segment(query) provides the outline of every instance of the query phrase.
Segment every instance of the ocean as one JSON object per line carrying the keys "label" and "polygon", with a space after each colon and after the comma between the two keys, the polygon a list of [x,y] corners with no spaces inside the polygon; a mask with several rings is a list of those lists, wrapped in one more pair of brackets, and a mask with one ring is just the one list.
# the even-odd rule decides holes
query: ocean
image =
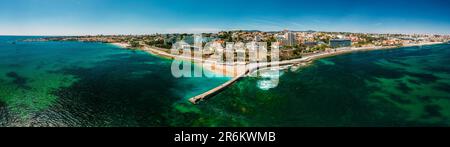
{"label": "ocean", "polygon": [[125,49],[101,43],[63,42],[26,42],[20,41],[31,37],[19,37],[1,36],[0,41],[0,126],[58,126],[83,127],[98,126],[102,127],[121,126],[137,127],[142,126],[174,126],[239,127],[243,126],[258,127],[358,126],[450,126],[450,45],[447,44],[353,53],[320,59],[309,66],[296,69],[283,69],[279,81],[267,80],[266,76],[246,77],[219,94],[197,105],[190,104],[187,99],[224,83],[231,78],[174,78],[171,73],[171,61],[151,55],[142,51]]}

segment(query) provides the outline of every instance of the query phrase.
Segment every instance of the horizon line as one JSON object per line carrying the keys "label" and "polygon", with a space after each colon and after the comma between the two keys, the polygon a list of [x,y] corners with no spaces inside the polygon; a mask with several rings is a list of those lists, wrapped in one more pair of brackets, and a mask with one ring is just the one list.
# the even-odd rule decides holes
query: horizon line
{"label": "horizon line", "polygon": [[290,30],[288,29],[275,31],[275,30],[268,31],[264,31],[255,29],[254,30],[250,29],[228,29],[230,30],[211,31],[207,32],[207,31],[199,33],[197,32],[164,32],[142,33],[131,33],[127,34],[123,33],[112,34],[108,33],[102,34],[103,33],[91,34],[0,34],[0,36],[102,36],[100,35],[109,36],[143,36],[147,35],[164,34],[196,34],[211,33],[215,33],[232,31],[263,32],[282,32],[288,30],[286,31],[297,32],[316,32],[337,33],[345,33],[366,34],[391,34],[412,35],[450,35],[450,33],[404,33],[394,32],[390,33],[384,32],[366,32],[344,31],[329,31],[307,30]]}

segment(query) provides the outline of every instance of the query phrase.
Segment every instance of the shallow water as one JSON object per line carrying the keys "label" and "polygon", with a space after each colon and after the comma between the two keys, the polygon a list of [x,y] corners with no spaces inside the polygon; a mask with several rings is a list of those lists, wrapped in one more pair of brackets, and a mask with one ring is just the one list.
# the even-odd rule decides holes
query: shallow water
{"label": "shallow water", "polygon": [[198,105],[189,104],[186,99],[223,83],[230,78],[191,78],[177,79],[172,76],[170,70],[171,61],[153,56],[143,52],[121,49],[107,44],[95,43],[65,42],[18,42],[15,46],[11,42],[25,37],[0,37],[0,126],[450,126],[450,45],[439,45],[355,53],[326,58],[316,61],[311,66],[292,71],[288,69],[280,71],[280,80],[274,80],[271,72],[263,73],[261,77],[251,77],[245,78],[219,94]]}
{"label": "shallow water", "polygon": [[[171,109],[171,105],[178,102],[185,102],[187,98],[206,91],[226,81],[229,78],[203,78],[177,79],[172,76],[170,71],[171,61],[153,56],[141,51],[133,51],[119,48],[108,44],[96,43],[66,42],[21,42],[22,37],[0,37],[0,99],[2,103],[1,120],[3,126],[165,126],[162,114]],[[16,44],[9,43],[17,40]]]}

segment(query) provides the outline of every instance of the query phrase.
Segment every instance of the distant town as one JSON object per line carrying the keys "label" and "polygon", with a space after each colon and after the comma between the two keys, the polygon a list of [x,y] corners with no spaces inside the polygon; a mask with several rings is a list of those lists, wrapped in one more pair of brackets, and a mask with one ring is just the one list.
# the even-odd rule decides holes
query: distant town
{"label": "distant town", "polygon": [[[195,50],[194,43],[202,43],[202,47],[207,46],[208,42],[217,43],[225,47],[227,42],[240,42],[244,43],[255,42],[266,42],[269,51],[272,43],[279,45],[280,55],[281,60],[286,60],[300,58],[303,56],[321,52],[339,49],[358,48],[396,47],[417,45],[429,43],[441,43],[450,41],[450,35],[413,34],[386,34],[364,33],[336,32],[300,31],[291,31],[287,30],[275,32],[266,32],[254,30],[249,31],[243,30],[238,30],[234,31],[224,31],[216,33],[188,34],[163,34],[141,35],[107,35],[85,36],[76,36],[54,37],[35,39],[31,41],[71,41],[94,42],[114,43],[130,48],[138,48],[149,47],[156,48],[169,54],[169,50],[180,42],[185,45],[190,45],[192,50]],[[204,52],[204,56],[209,56],[211,52]]]}

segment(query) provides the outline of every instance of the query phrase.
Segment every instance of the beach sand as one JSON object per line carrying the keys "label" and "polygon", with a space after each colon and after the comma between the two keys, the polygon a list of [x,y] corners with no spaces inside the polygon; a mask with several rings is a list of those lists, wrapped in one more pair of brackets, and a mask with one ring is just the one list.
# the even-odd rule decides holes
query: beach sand
{"label": "beach sand", "polygon": [[130,48],[128,47],[132,46],[127,43],[109,43],[112,45],[123,48]]}

